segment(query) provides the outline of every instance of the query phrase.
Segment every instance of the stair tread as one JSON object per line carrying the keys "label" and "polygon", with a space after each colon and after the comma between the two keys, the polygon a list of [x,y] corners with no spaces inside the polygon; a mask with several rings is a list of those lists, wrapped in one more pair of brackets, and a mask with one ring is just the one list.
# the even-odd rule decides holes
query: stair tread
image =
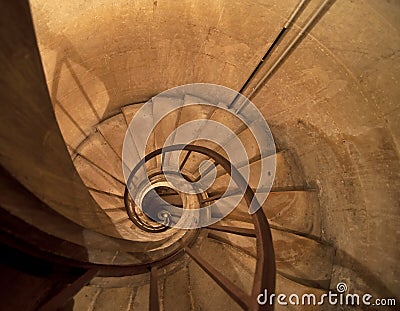
{"label": "stair tread", "polygon": [[271,192],[262,207],[265,214],[269,220],[270,224],[280,226],[288,229],[293,230],[309,235],[320,237],[321,235],[321,219],[317,192],[301,191],[287,191],[285,192]]}
{"label": "stair tread", "polygon": [[125,134],[127,130],[127,126],[126,121],[124,115],[121,113],[104,121],[100,123],[97,127],[98,130],[102,135],[111,147],[122,160],[122,153]]}
{"label": "stair tread", "polygon": [[127,310],[130,308],[133,294],[132,288],[128,287],[122,287],[120,288],[102,288],[101,292],[98,295],[95,301],[93,311],[97,311],[122,310]]}
{"label": "stair tread", "polygon": [[81,156],[77,156],[74,161],[75,166],[85,185],[90,188],[98,190],[103,192],[117,194],[115,195],[123,196],[125,187],[124,185],[117,181],[108,174],[100,170],[100,169],[93,165]]}
{"label": "stair tread", "polygon": [[102,289],[97,287],[91,286],[84,286],[74,297],[73,299],[74,303],[73,307],[73,311],[86,311],[92,309],[94,305],[98,295],[99,295]]}
{"label": "stair tread", "polygon": [[234,227],[250,229],[254,229],[254,224],[251,222],[245,222],[227,217],[225,218],[224,218],[215,223],[216,225]]}
{"label": "stair tread", "polygon": [[191,261],[189,264],[190,286],[192,293],[193,297],[194,309],[197,310],[211,311],[218,310],[227,310],[238,311],[243,309],[231,299],[229,295],[208,276],[195,262]]}
{"label": "stair tread", "polygon": [[178,99],[174,98],[163,97],[157,96],[152,99],[153,103],[153,112],[154,120],[160,120],[159,123],[155,129],[156,136],[161,136],[159,141],[157,145],[158,148],[162,147],[167,137],[175,130],[178,119],[180,115],[180,108],[183,104],[183,100]]}
{"label": "stair tread", "polygon": [[196,104],[207,103],[207,100],[204,99],[200,97],[188,94],[185,94],[184,97],[184,105],[192,104]]}
{"label": "stair tread", "polygon": [[[70,149],[70,154],[73,154],[74,151],[79,145],[90,133],[90,129],[94,124],[87,124],[88,120],[85,120],[85,115],[82,109],[86,109],[90,106],[86,105],[68,105],[68,111],[65,106],[64,101],[60,101],[56,100],[54,106],[54,111],[58,121],[58,124],[63,125],[59,127],[63,137],[63,138]],[[81,126],[85,123],[90,126],[86,128]],[[74,101],[70,101],[71,103]]]}
{"label": "stair tread", "polygon": [[239,128],[241,128],[244,124],[239,117],[237,117],[235,112],[234,111],[223,109],[227,107],[224,103],[220,103],[213,112],[211,116],[210,115],[210,120],[212,120],[224,125],[229,128],[234,132],[237,132]]}
{"label": "stair tread", "polygon": [[[224,219],[233,220],[237,218],[231,217],[235,212],[235,210],[247,210],[247,206],[245,200],[241,194],[230,194],[232,195],[227,195],[216,200],[210,202],[212,207],[212,218],[220,218],[224,217]],[[251,217],[247,212],[245,216]],[[236,207],[234,207],[235,205],[236,203]]]}
{"label": "stair tread", "polygon": [[248,256],[241,253],[236,249],[228,245],[219,243],[211,239],[205,239],[198,252],[200,256],[204,259],[220,272],[228,279],[250,296],[252,287],[256,264],[256,261],[254,257]]}
{"label": "stair tread", "polygon": [[186,266],[173,274],[169,276],[164,280],[163,289],[163,298],[162,298],[164,309],[165,310],[184,311],[191,310],[191,294],[190,290],[189,277],[189,272]]}
{"label": "stair tread", "polygon": [[[155,149],[154,140],[154,133],[147,137],[148,133],[140,129],[132,128],[132,125],[130,130],[134,131],[134,139],[137,147],[146,146],[146,152],[148,146],[150,152]],[[140,122],[148,128],[153,128],[154,124],[153,111],[153,105],[152,101],[149,101],[136,113],[135,118],[140,117]]]}
{"label": "stair tread", "polygon": [[111,175],[119,180],[119,181],[124,182],[124,179],[122,171],[122,164],[121,160],[115,152],[110,146],[101,134],[97,132],[88,137],[80,146],[77,151],[80,155],[84,157],[95,165],[99,168],[107,172]]}
{"label": "stair tread", "polygon": [[276,172],[273,187],[301,187],[305,185],[305,183],[300,171],[295,163],[292,155],[287,151],[283,151],[276,154]]}
{"label": "stair tread", "polygon": [[256,244],[256,240],[257,239],[244,236],[224,232],[214,231],[210,231],[211,235],[213,239],[218,238],[216,239],[222,243],[225,243],[230,244],[234,247],[238,248],[248,254],[256,258],[257,254]]}
{"label": "stair tread", "polygon": [[[112,220],[115,223],[120,222],[124,219],[128,219],[129,218],[126,212],[127,211],[117,210],[107,210],[106,213]],[[129,225],[130,223],[127,225],[130,227]]]}
{"label": "stair tread", "polygon": [[[154,133],[146,130],[153,128],[153,103],[151,100],[143,104],[135,104],[128,106],[126,106],[121,109],[124,115],[126,121],[128,125],[129,134],[128,138],[132,139],[132,145],[135,145],[136,150],[139,154],[140,158],[142,158],[147,154],[155,150],[155,138]],[[141,118],[138,119],[143,126],[139,128],[133,128],[131,122],[135,115]],[[157,158],[152,158],[149,162],[150,167],[157,167]],[[150,134],[147,140],[147,135]],[[138,112],[141,115],[137,115]]]}
{"label": "stair tread", "polygon": [[[174,144],[184,143],[185,144],[189,142],[198,137],[198,133],[201,127],[200,123],[196,123],[185,129],[179,127],[190,121],[198,120],[203,119],[207,119],[212,111],[213,107],[208,105],[193,105],[191,104],[206,103],[206,101],[202,99],[195,96],[189,95],[185,95],[182,108],[180,110],[179,115],[179,119],[177,123],[174,139]],[[172,163],[182,163],[183,159],[187,152],[172,152],[168,158],[168,161]],[[194,152],[190,157],[196,156]],[[187,171],[191,172],[190,170]]]}
{"label": "stair tread", "polygon": [[133,104],[121,108],[121,110],[124,116],[127,126],[129,126],[129,125],[132,120],[134,116],[137,112],[143,105],[144,104]]}
{"label": "stair tread", "polygon": [[[295,279],[304,280],[305,283],[313,284],[314,287],[323,288],[329,287],[329,281],[331,277],[332,268],[334,253],[334,249],[331,247],[306,238],[291,234],[286,232],[282,232],[271,229],[275,253],[277,270]],[[230,233],[216,231],[212,230],[212,238],[216,239],[222,243],[228,243],[242,250],[249,255],[256,257],[256,246],[254,238],[246,237]]]}
{"label": "stair tread", "polygon": [[104,209],[108,209],[124,207],[124,202],[123,198],[115,196],[110,195],[105,193],[101,193],[94,191],[89,190],[91,191],[89,191],[91,195],[95,200],[100,207]]}
{"label": "stair tread", "polygon": [[[192,153],[188,159],[184,167],[185,170],[196,176],[198,176],[199,172],[199,168],[201,163],[208,160],[212,161],[210,157],[206,155],[200,153],[192,152]],[[194,143],[194,145],[200,146],[213,150],[219,145],[211,141],[199,140]],[[224,152],[220,152],[222,156],[226,157],[226,155]],[[182,158],[181,161],[182,163]]]}
{"label": "stair tread", "polygon": [[[155,125],[154,129],[155,141],[156,149],[162,148],[170,135],[169,141],[170,141],[169,145],[174,144],[174,138],[175,134],[174,132],[179,121],[181,110],[180,108],[183,104],[183,100],[175,98],[164,97],[160,96],[157,96],[152,99],[153,103],[153,110],[154,120],[155,124],[160,118],[159,124]],[[167,153],[164,160],[164,164],[168,165],[171,158],[171,153]]]}
{"label": "stair tread", "polygon": [[90,285],[103,288],[109,288],[132,287],[138,287],[147,284],[149,281],[149,273],[145,273],[147,274],[141,274],[129,276],[113,277],[97,277],[93,278],[90,282]]}
{"label": "stair tread", "polygon": [[[196,145],[202,146],[218,152],[223,156],[227,158],[226,153],[224,149],[220,148],[220,145],[226,144],[228,137],[224,132],[215,130],[212,126],[203,127],[204,125],[199,128],[197,138],[212,138],[213,141],[204,140],[195,142],[195,146]],[[217,107],[226,107],[226,105],[221,103],[217,106],[210,106],[209,116],[208,120],[214,121],[225,126],[231,129],[234,133],[241,125],[242,127],[242,122],[233,113]],[[186,166],[187,170],[193,173],[198,171],[198,168],[201,162],[210,158],[204,155],[195,153],[197,154],[192,154]],[[217,137],[219,133],[222,137]],[[218,144],[215,142],[219,142],[220,144]]]}
{"label": "stair tread", "polygon": [[[321,295],[323,295],[327,291],[316,288],[305,286],[296,282],[290,280],[278,274],[277,273],[276,286],[276,294],[285,294],[287,298],[286,297],[286,301],[288,301],[288,297],[293,294],[296,294],[299,298],[301,304],[302,294],[315,294],[317,303],[320,299]],[[325,310],[325,306],[311,305],[281,305],[277,303],[275,305],[275,310],[294,310],[298,311]]]}
{"label": "stair tread", "polygon": [[150,288],[149,283],[145,285],[141,286],[136,289],[136,294],[130,306],[130,307],[129,311],[144,311],[149,310],[149,294]]}
{"label": "stair tread", "polygon": [[[305,182],[303,180],[299,172],[295,169],[291,163],[290,155],[285,151],[276,153],[275,157],[276,165],[276,171],[274,180],[273,187],[304,187]],[[257,188],[262,191],[265,187],[270,186],[270,183],[261,184],[258,188],[259,183],[260,173],[261,172],[260,167],[260,162],[269,163],[274,160],[274,157],[269,157],[260,159],[250,164],[251,173],[249,179],[249,184],[253,189]],[[217,177],[209,192],[216,193],[221,193],[229,182],[230,177],[228,173],[224,173],[222,176]],[[238,170],[243,172],[243,168]],[[267,178],[264,175],[263,178]]]}
{"label": "stair tread", "polygon": [[249,160],[259,155],[260,155],[260,150],[259,150],[257,141],[248,127],[246,129],[237,135],[238,137],[241,141],[247,153],[247,156]]}
{"label": "stair tread", "polygon": [[[318,238],[321,236],[321,218],[317,192],[305,191],[285,191],[283,192],[270,192],[266,200],[262,206],[264,213],[268,219],[270,225],[287,229]],[[240,204],[226,217],[236,219],[241,219],[245,222],[252,221],[251,215],[248,212],[247,204]]]}
{"label": "stair tread", "polygon": [[319,284],[320,287],[324,287],[328,284],[327,282],[331,277],[333,261],[335,252],[333,247],[318,242],[314,240],[290,233],[271,229],[274,246],[276,265],[278,269],[287,274],[297,278],[309,280]]}
{"label": "stair tread", "polygon": [[[194,120],[204,119],[208,119],[209,115],[213,111],[214,107],[209,105],[201,105],[201,103],[207,103],[207,101],[200,98],[189,95],[185,95],[184,102],[181,113],[179,123],[180,124]],[[196,104],[198,105],[193,105]]]}

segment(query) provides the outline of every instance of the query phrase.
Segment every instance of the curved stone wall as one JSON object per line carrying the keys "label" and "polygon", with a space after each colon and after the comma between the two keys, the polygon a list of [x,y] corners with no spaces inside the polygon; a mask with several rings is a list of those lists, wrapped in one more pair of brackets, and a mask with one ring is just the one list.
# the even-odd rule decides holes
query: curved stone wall
{"label": "curved stone wall", "polygon": [[[369,291],[382,295],[393,296],[400,291],[399,275],[396,271],[400,254],[398,249],[400,216],[399,202],[400,170],[399,152],[400,136],[399,116],[400,42],[400,6],[397,2],[341,0],[335,3],[255,97],[253,101],[260,109],[269,123],[280,148],[291,150],[311,187],[318,188],[324,213],[323,226],[325,239],[335,244],[337,251],[333,281],[346,281],[352,290]],[[31,0],[32,11],[49,90],[64,139],[72,153],[100,121],[116,113],[121,106],[145,100],[170,87],[193,82],[203,82],[221,84],[238,90],[245,81],[281,28],[297,1],[227,1],[120,1],[116,4],[108,0],[53,2]],[[299,30],[318,3],[313,0],[288,33],[255,80],[259,79],[282,49]]]}

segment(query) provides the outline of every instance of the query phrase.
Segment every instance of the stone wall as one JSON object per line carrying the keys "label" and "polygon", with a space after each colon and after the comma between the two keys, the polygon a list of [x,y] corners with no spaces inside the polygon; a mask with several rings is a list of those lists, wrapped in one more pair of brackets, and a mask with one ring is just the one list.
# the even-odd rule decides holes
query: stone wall
{"label": "stone wall", "polygon": [[[399,200],[400,168],[399,160],[400,128],[399,82],[400,76],[399,48],[400,42],[399,3],[376,0],[360,1],[341,0],[335,3],[253,100],[263,113],[270,125],[281,149],[290,149],[297,157],[298,164],[310,185],[318,188],[324,213],[324,238],[334,243],[337,249],[333,288],[337,281],[346,281],[352,291],[372,291],[382,296],[392,296],[400,291],[399,274],[396,270],[400,254],[398,249],[400,216]],[[118,111],[120,107],[130,103],[143,101],[165,89],[186,83],[203,82],[221,84],[238,90],[243,84],[277,34],[297,2],[293,0],[281,1],[219,0],[197,1],[120,1],[116,4],[108,0],[53,2],[31,0],[31,6],[49,91],[62,132],[71,153],[92,130],[95,124]],[[318,1],[312,2],[276,50],[276,56],[305,22]]]}

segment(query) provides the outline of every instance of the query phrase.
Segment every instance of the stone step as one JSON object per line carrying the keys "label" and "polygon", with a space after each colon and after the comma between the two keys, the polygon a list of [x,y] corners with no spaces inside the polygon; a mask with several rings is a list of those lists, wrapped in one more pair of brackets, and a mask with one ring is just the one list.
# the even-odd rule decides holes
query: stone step
{"label": "stone step", "polygon": [[[294,162],[290,153],[286,151],[283,151],[276,153],[275,157],[276,165],[276,170],[272,187],[272,189],[277,188],[301,188],[305,186],[305,182],[300,172],[294,164]],[[255,189],[259,183],[261,168],[260,163],[263,162],[263,165],[268,164],[270,167],[273,163],[273,157],[266,157],[268,158],[261,159],[251,163],[250,166],[251,173],[249,181],[250,186]],[[263,176],[264,179],[267,176]],[[261,189],[264,187],[261,185]]]}
{"label": "stone step", "polygon": [[[203,161],[212,161],[212,160],[209,156],[201,154],[201,153],[192,152],[190,156],[184,166],[184,169],[194,175],[194,176],[199,177],[199,168]],[[210,141],[200,140],[194,143],[195,145],[204,147],[213,150],[215,150],[219,145],[214,142]],[[221,149],[220,154],[226,158],[227,158],[226,152],[222,150]],[[181,156],[180,163],[182,163],[183,158]],[[209,165],[209,164],[205,166],[206,169]]]}
{"label": "stone step", "polygon": [[[247,158],[250,160],[260,155],[260,150],[259,150],[257,141],[249,128],[245,128],[247,129],[240,131],[237,135],[238,139],[239,138],[243,145],[247,153]],[[229,143],[226,145],[229,146]]]}
{"label": "stone step", "polygon": [[[192,260],[189,264],[189,268],[190,288],[192,293],[194,310],[203,310],[207,311],[222,310],[233,310],[238,311],[242,309],[237,303],[233,301],[227,293],[205,272]],[[226,253],[221,258],[227,258]],[[234,258],[230,258],[231,261]]]}
{"label": "stone step", "polygon": [[[125,209],[113,209],[111,210],[106,210],[106,214],[110,217],[114,224],[115,223],[122,223],[122,220],[125,220],[129,218]],[[130,220],[129,221],[125,226],[130,228],[131,223]]]}
{"label": "stone step", "polygon": [[[228,124],[227,127],[231,129],[235,133],[235,135],[240,141],[243,145],[249,164],[256,159],[260,159],[260,151],[257,146],[257,142],[250,130],[250,129],[245,127],[244,123],[240,121],[236,121],[236,123],[241,122],[238,124]],[[227,159],[229,159],[224,149],[225,148],[234,150],[235,149],[234,145],[235,141],[229,137],[226,137],[223,141],[222,147],[221,145],[211,149],[222,155]],[[240,169],[239,168],[245,164],[244,162],[242,163],[236,163],[236,168]]]}
{"label": "stone step", "polygon": [[121,287],[119,288],[102,288],[95,301],[93,307],[93,311],[100,311],[121,310],[133,310],[132,306],[135,294],[137,295],[136,288],[126,287]]}
{"label": "stone step", "polygon": [[[277,270],[304,284],[307,284],[317,288],[329,288],[334,254],[334,250],[332,247],[307,238],[290,233],[272,229],[272,233]],[[209,236],[213,239],[233,246],[252,256],[256,257],[257,253],[256,251],[255,238],[241,236],[234,234],[210,230]],[[240,227],[246,228],[245,225]]]}
{"label": "stone step", "polygon": [[244,123],[237,117],[235,112],[231,110],[228,110],[227,105],[226,103],[219,103],[218,107],[215,107],[215,108],[211,115],[209,119],[216,122],[224,125],[232,130],[232,132],[236,133],[240,130],[239,129],[244,127]]}
{"label": "stone step", "polygon": [[97,167],[84,158],[78,155],[74,160],[74,164],[82,180],[87,187],[107,193],[111,193],[118,196],[123,197],[125,185],[115,179],[110,175],[101,170]]}
{"label": "stone step", "polygon": [[121,110],[125,119],[127,126],[129,126],[129,125],[132,120],[134,116],[137,112],[143,105],[144,104],[133,104],[121,108]]}
{"label": "stone step", "polygon": [[[181,112],[181,108],[183,104],[183,100],[176,98],[171,98],[167,97],[157,96],[152,99],[153,103],[153,113],[154,123],[156,120],[160,120],[158,124],[154,128],[155,139],[156,149],[162,148],[167,139],[174,131],[179,121],[179,117]],[[173,135],[170,139],[170,145],[172,145],[174,140]]]}
{"label": "stone step", "polygon": [[[127,141],[127,146],[132,149],[133,148],[132,152],[130,154],[130,159],[124,159],[124,163],[120,163],[118,169],[122,170],[122,166],[126,166],[127,164],[131,166],[135,165],[139,161],[139,157],[137,149],[133,139],[129,132],[127,132],[127,127],[125,117],[123,113],[117,115],[104,121],[97,126],[98,130],[102,135],[110,146],[117,154],[120,160],[122,160],[123,156],[122,154],[123,148],[125,142],[126,134],[128,134]],[[132,106],[124,107],[124,111],[127,111],[128,116],[138,109],[139,105],[131,105],[135,108],[131,110],[129,109]],[[151,169],[155,166],[156,160],[151,160],[146,166],[147,169]],[[124,183],[125,181],[125,175],[124,177]],[[134,163],[131,161],[134,160]]]}
{"label": "stone step", "polygon": [[113,277],[95,277],[90,281],[90,285],[100,288],[106,288],[135,287],[139,287],[143,285],[148,284],[150,280],[150,276],[148,272],[144,274],[141,274],[129,276]]}
{"label": "stone step", "polygon": [[[132,138],[134,143],[136,146],[136,150],[140,150],[137,148],[138,144],[146,147],[145,152],[147,153],[154,151],[155,147],[155,141],[154,132],[150,135],[148,143],[145,142],[145,137],[141,133],[140,129],[132,129],[130,134]],[[121,109],[128,127],[136,113],[142,108],[144,104],[134,104],[132,105],[126,106]],[[151,103],[145,105],[144,110],[141,110],[142,122],[146,122],[152,126],[153,122],[152,109],[153,104]],[[155,158],[150,160],[148,165],[150,169],[151,168],[157,167],[157,159]],[[143,155],[139,155],[142,157]]]}
{"label": "stone step", "polygon": [[91,286],[85,286],[73,297],[72,307],[72,309],[69,303],[68,305],[61,309],[64,311],[70,310],[77,311],[86,311],[93,310],[96,300],[102,289],[97,287]]}
{"label": "stone step", "polygon": [[[270,192],[266,200],[262,206],[265,215],[266,215],[271,226],[288,229],[308,236],[312,236],[317,238],[321,237],[321,219],[320,210],[317,192],[311,191],[284,191],[280,192]],[[240,203],[229,215],[228,218],[239,220],[246,222],[252,222],[252,217],[247,211],[247,204]]]}
{"label": "stone step", "polygon": [[116,153],[110,146],[99,131],[90,136],[81,144],[77,151],[77,153],[86,159],[99,168],[105,171],[115,178],[124,184],[124,179],[122,171],[122,164],[121,160]]}
{"label": "stone step", "polygon": [[146,284],[141,286],[123,287],[108,287],[86,286],[81,289],[74,297],[71,304],[68,304],[61,309],[63,311],[115,311],[123,310],[128,311],[147,311],[149,307],[149,285]]}
{"label": "stone step", "polygon": [[215,268],[224,274],[224,276],[249,295],[251,294],[252,287],[256,264],[254,257],[241,253],[235,248],[229,245],[223,243],[219,243],[212,239],[205,239],[198,251],[199,255],[201,256]]}
{"label": "stone step", "polygon": [[[147,154],[148,154],[156,149],[155,133],[153,131],[150,133],[142,129],[145,128],[153,129],[155,124],[154,125],[153,106],[153,101],[148,101],[137,113],[134,117],[140,117],[140,124],[141,128],[130,128],[131,131],[133,131],[132,135],[133,135],[135,143],[139,152],[140,157],[143,158]],[[157,158],[154,158],[155,162],[156,160],[159,166],[161,163],[161,159]],[[144,154],[141,153],[144,152]]]}
{"label": "stone step", "polygon": [[66,107],[66,103],[63,103],[63,101],[55,100],[54,103],[54,111],[64,140],[66,144],[71,155],[74,155],[75,150],[84,139],[91,133],[91,129],[95,124],[96,119],[88,116],[92,115],[94,117],[91,111],[86,110],[91,106],[84,104],[75,105],[73,100],[67,102],[71,104]]}
{"label": "stone step", "polygon": [[232,219],[231,219],[227,217],[217,221],[216,223],[215,221],[215,225],[224,226],[234,227],[250,229],[254,229],[254,224],[251,222],[244,222],[240,220]]}
{"label": "stone step", "polygon": [[192,299],[193,299],[190,286],[189,273],[188,267],[186,266],[179,270],[175,273],[160,281],[162,284],[162,299],[163,310],[168,311],[183,311],[192,310]]}
{"label": "stone step", "polygon": [[[304,188],[305,182],[301,175],[292,162],[290,153],[283,151],[275,154],[276,164],[276,171],[272,189],[277,188]],[[273,157],[263,158],[250,164],[250,171],[249,184],[254,190],[259,185],[260,173],[261,173],[260,164],[261,162],[268,163],[273,160]],[[224,174],[216,178],[215,182],[210,189],[208,193],[224,193],[229,182],[230,178],[229,174],[225,172]],[[262,190],[264,185],[261,184],[259,189]],[[268,176],[262,176],[267,179],[268,181]],[[238,170],[242,171],[243,169]]]}
{"label": "stone step", "polygon": [[118,156],[122,160],[122,152],[124,140],[127,129],[127,124],[124,115],[120,113],[120,114],[105,120],[98,125],[97,129],[102,135],[108,143]]}
{"label": "stone step", "polygon": [[276,174],[274,180],[273,188],[302,188],[306,185],[302,174],[295,162],[293,156],[287,151],[283,151],[276,154]]}
{"label": "stone step", "polygon": [[135,295],[131,304],[128,310],[129,311],[145,311],[149,310],[149,294],[150,288],[149,284],[146,284],[135,289]]}
{"label": "stone step", "polygon": [[[240,235],[223,232],[213,230],[209,230],[208,237],[221,243],[230,245],[251,256],[256,258],[257,254],[256,243],[256,239],[251,237],[242,236]],[[244,228],[252,229],[255,227],[245,226],[241,227]]]}
{"label": "stone step", "polygon": [[[227,106],[221,103],[219,106],[215,108],[210,118],[210,119],[223,125],[230,129],[234,135],[238,137],[243,145],[249,159],[251,159],[260,154],[259,150],[257,147],[257,143],[254,137],[248,128],[247,130],[245,125],[239,118],[235,116],[235,113],[221,108]],[[222,133],[224,135],[218,140],[222,144],[220,145],[210,142],[195,143],[197,145],[201,145],[217,152],[226,158],[229,158],[221,145],[229,148],[229,147],[233,148],[233,141],[229,135],[228,136]],[[207,157],[203,156],[193,156],[192,163],[192,170],[196,169]],[[207,137],[211,137],[215,139],[216,131],[208,127],[206,128],[202,128],[200,135],[204,135]]]}
{"label": "stone step", "polygon": [[[211,114],[214,108],[208,105],[201,105],[201,103],[206,103],[207,101],[198,97],[190,95],[185,95],[183,105],[180,112],[179,120],[177,124],[177,127],[181,126],[186,123],[191,121],[200,120],[206,120]],[[201,127],[198,123],[196,127],[196,125],[190,127],[190,130],[177,129],[174,141],[175,144],[180,143],[186,143],[197,138]],[[171,154],[170,161],[178,161],[178,151]],[[186,152],[182,152],[182,153],[179,157],[180,164],[183,160]],[[198,157],[193,152],[191,157]],[[192,169],[186,169],[191,173]],[[190,167],[190,163],[187,163],[188,167]]]}
{"label": "stone step", "polygon": [[[212,106],[201,103],[208,103],[203,99],[197,97],[189,95],[185,95],[183,105],[181,109],[179,119],[178,126],[182,125],[188,122],[195,120],[207,120],[212,112],[214,108]],[[194,138],[198,136],[199,132],[195,132],[190,137]]]}
{"label": "stone step", "polygon": [[[220,145],[216,142],[224,143],[228,137],[225,133],[217,129],[212,125],[210,124],[206,126],[201,126],[197,131],[195,138],[204,139],[198,141],[193,144],[197,145],[202,146],[212,150],[217,150],[222,156],[227,157],[226,152],[222,149],[220,149]],[[235,131],[240,124],[240,120],[236,117],[222,108],[227,106],[221,102],[218,106],[209,106],[209,114],[207,119],[216,122],[225,126],[233,131]],[[192,153],[185,167],[189,171],[197,174],[200,163],[210,158],[208,156],[197,153]],[[206,140],[206,138],[212,139],[212,141]]]}
{"label": "stone step", "polygon": [[270,223],[272,225],[281,227],[302,233],[308,236],[321,237],[321,219],[319,202],[317,192],[311,191],[285,191],[281,192],[270,192],[268,197],[262,208]]}
{"label": "stone step", "polygon": [[293,305],[289,304],[289,296],[295,294],[299,299],[301,304],[303,294],[309,295],[311,294],[315,295],[317,303],[320,300],[322,295],[328,291],[308,286],[305,286],[299,283],[293,281],[277,273],[276,286],[276,294],[285,294],[288,305],[281,305],[275,302],[275,310],[280,311],[292,310],[295,311],[308,311],[327,310],[327,302],[323,305]]}
{"label": "stone step", "polygon": [[333,247],[319,242],[315,240],[287,232],[271,229],[275,252],[275,256],[277,268],[286,274],[296,278],[306,280],[315,287],[322,288],[328,288],[330,282],[335,251]]}

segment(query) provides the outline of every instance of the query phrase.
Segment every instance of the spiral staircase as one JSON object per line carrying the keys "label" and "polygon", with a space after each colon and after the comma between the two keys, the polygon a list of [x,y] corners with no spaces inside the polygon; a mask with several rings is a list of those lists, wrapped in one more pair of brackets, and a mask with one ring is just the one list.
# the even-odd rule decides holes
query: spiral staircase
{"label": "spiral staircase", "polygon": [[[92,134],[87,137],[71,155],[75,166],[91,195],[111,220],[120,236],[127,241],[145,242],[149,250],[164,250],[162,257],[153,257],[151,266],[146,272],[132,275],[96,276],[80,290],[66,307],[75,310],[158,310],[235,310],[255,308],[257,295],[263,291],[256,286],[258,279],[269,279],[264,284],[275,282],[274,267],[269,267],[265,257],[276,261],[276,292],[290,294],[314,293],[318,297],[329,289],[335,249],[321,239],[320,209],[317,189],[308,188],[289,150],[280,150],[270,156],[276,158],[276,171],[274,183],[270,193],[259,212],[266,215],[269,223],[257,222],[256,216],[248,214],[248,206],[244,200],[226,217],[221,220],[217,210],[210,217],[219,221],[205,228],[189,230],[163,227],[163,219],[158,210],[159,219],[151,219],[145,215],[148,227],[143,227],[140,220],[132,222],[132,207],[129,203],[122,166],[125,135],[133,135],[141,129],[128,129],[131,121],[144,104],[133,104],[122,107],[121,112],[99,123]],[[216,178],[211,186],[200,196],[186,196],[170,188],[162,176],[163,155],[168,159],[160,150],[168,137],[176,128],[192,120],[213,120],[230,128],[244,144],[249,160],[250,173],[249,186],[255,190],[259,177],[261,157],[260,152],[249,128],[244,127],[234,110],[226,110],[204,104],[206,100],[190,94],[184,94],[174,100],[180,103],[179,107],[165,117],[155,126],[146,146],[146,154],[151,155],[145,165],[147,174],[159,177],[154,182],[162,183],[158,194],[173,205],[184,207],[193,204],[199,208],[219,199],[226,190],[231,175],[216,160],[212,159],[217,168]],[[193,143],[194,149],[181,151],[179,158],[179,167],[192,182],[200,178],[199,167],[204,160],[212,158],[209,153],[195,153],[195,149],[213,151],[221,156],[225,156],[223,148],[208,141],[198,140]],[[152,123],[158,107],[168,107],[172,99],[158,96],[146,104],[153,108],[146,122]],[[268,237],[270,231],[272,235],[273,250],[259,241]],[[109,264],[118,264],[119,258],[117,253]],[[152,202],[151,209],[163,209]],[[307,310],[314,306],[302,306]],[[160,227],[164,230],[150,230]],[[283,306],[274,306],[278,310]]]}
{"label": "spiral staircase", "polygon": [[[318,10],[318,1],[312,1],[304,11],[300,0],[297,7],[281,2],[224,1],[196,2],[161,1],[113,3],[98,0],[54,3],[39,1],[1,2],[2,37],[0,89],[2,101],[0,117],[0,242],[2,246],[0,309],[13,310],[273,310],[336,310],[337,306],[258,304],[257,297],[264,292],[291,295],[314,294],[318,297],[343,282],[349,285],[347,293],[372,293],[375,297],[398,297],[398,222],[399,148],[397,68],[399,37],[397,13],[400,9],[396,3],[341,1],[331,6],[326,0]],[[239,90],[248,76],[250,83],[244,94],[251,98],[271,125],[277,141],[277,152],[263,153],[249,130],[240,120],[240,109],[223,100],[210,104],[210,98],[194,92],[179,93],[173,100],[155,94],[175,86],[201,81],[217,83]],[[171,133],[194,120],[214,121],[229,128],[242,143],[250,163],[231,167],[229,155],[221,146],[199,138],[204,132],[200,127],[191,131],[195,139],[174,157],[180,142],[175,140],[167,149],[161,149]],[[135,196],[126,180],[124,145],[128,137],[142,137],[142,129],[154,127],[143,154],[144,174],[131,174],[136,186],[147,177],[157,196]],[[209,225],[190,229],[179,227],[185,211],[211,207],[226,192],[234,197],[227,184],[232,178],[245,194],[233,211],[213,210],[205,215]],[[215,173],[215,180],[197,196],[184,193],[170,184],[163,167],[172,158],[178,161],[178,170],[190,184]],[[256,213],[249,214],[249,201],[270,192]],[[260,164],[272,160],[277,169],[261,174]],[[130,126],[143,107],[146,111],[144,121],[137,126]],[[156,124],[155,120],[177,103],[178,108]],[[273,182],[272,188],[256,185],[260,178]],[[240,177],[244,167],[250,170],[250,178],[244,182]],[[292,31],[283,34],[297,13],[303,17],[292,23]],[[278,57],[261,58],[267,47]],[[165,209],[164,202],[181,212],[174,214]],[[356,306],[342,306],[343,310],[364,309]],[[242,24],[243,12],[248,12],[249,20]],[[180,14],[179,24],[172,12]]]}

